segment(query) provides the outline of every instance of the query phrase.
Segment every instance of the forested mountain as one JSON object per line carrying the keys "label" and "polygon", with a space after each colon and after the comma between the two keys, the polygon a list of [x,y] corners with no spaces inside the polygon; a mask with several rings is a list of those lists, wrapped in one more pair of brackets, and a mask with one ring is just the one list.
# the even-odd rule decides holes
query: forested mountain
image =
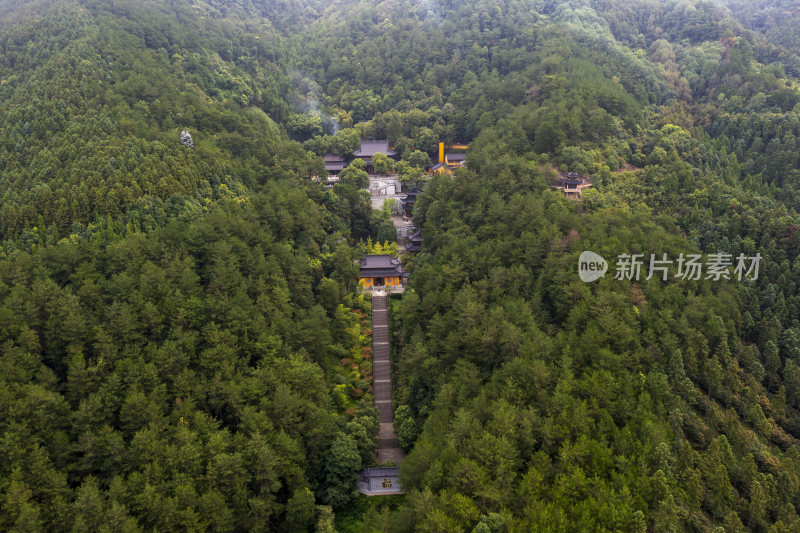
{"label": "forested mountain", "polygon": [[727,0],[726,4],[745,27],[762,32],[770,41],[788,48],[796,53],[800,52],[800,38],[797,34],[796,28],[800,22],[800,13],[796,3],[790,0],[765,2],[759,1],[746,2],[739,0]]}
{"label": "forested mountain", "polygon": [[[276,123],[289,112],[284,97],[290,83],[285,71],[278,67],[287,54],[269,20],[248,21],[220,16],[218,8],[180,3],[168,8],[158,2],[53,2],[41,15],[6,26],[3,32],[0,97],[3,135],[0,156],[4,170],[0,232],[1,237],[30,239],[31,227],[50,228],[57,237],[86,231],[86,225],[109,216],[149,224],[154,209],[195,210],[221,195],[238,195],[240,184],[251,185],[264,177],[264,168],[273,174],[305,175],[308,163],[303,152],[293,153]],[[175,142],[182,127],[194,132],[196,149],[193,153]]]}
{"label": "forested mountain", "polygon": [[[384,0],[292,1],[0,0],[0,529],[12,531],[609,531],[800,532],[800,55],[797,4],[783,1],[689,0]],[[401,467],[405,496],[386,501],[353,495],[356,472],[373,464],[378,422],[372,405],[368,299],[358,293],[358,263],[367,242],[394,239],[388,212],[371,210],[364,171],[351,165],[331,189],[309,178],[323,173],[323,153],[349,155],[362,139],[385,139],[398,150],[400,180],[425,185],[412,217],[425,238],[421,253],[403,258],[410,277],[405,295],[390,301],[395,365],[395,429],[408,454]],[[624,254],[762,256],[758,279],[614,279],[615,257]],[[469,143],[466,168],[429,179],[423,169],[439,143]],[[587,285],[575,269],[583,250],[592,250],[610,261],[606,278]],[[580,201],[568,200],[552,185],[568,170],[592,180]],[[182,130],[190,131],[195,148],[180,144]]]}
{"label": "forested mountain", "polygon": [[[26,7],[3,3],[0,64],[0,196],[0,272],[2,358],[0,455],[1,529],[18,531],[259,530],[300,530],[332,520],[331,508],[349,497],[352,474],[372,460],[376,417],[368,399],[369,361],[363,358],[366,301],[353,293],[360,250],[347,240],[369,235],[372,222],[367,200],[343,183],[335,196],[305,182],[306,173],[322,163],[289,138],[282,124],[292,114],[285,30],[249,5],[136,2],[48,2]],[[289,21],[305,13],[289,3],[280,13]],[[178,142],[183,128],[193,133],[194,150]],[[267,15],[276,6],[260,6]]]}

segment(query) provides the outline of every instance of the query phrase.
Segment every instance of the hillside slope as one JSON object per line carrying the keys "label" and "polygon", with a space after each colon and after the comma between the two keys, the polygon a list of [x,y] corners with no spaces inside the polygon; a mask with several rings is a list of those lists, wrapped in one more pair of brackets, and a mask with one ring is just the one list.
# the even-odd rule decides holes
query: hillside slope
{"label": "hillside slope", "polygon": [[[398,436],[411,452],[402,466],[408,497],[398,511],[373,510],[365,521],[389,531],[646,531],[788,531],[797,526],[800,403],[795,393],[797,316],[797,175],[798,96],[794,54],[747,30],[723,5],[706,2],[454,2],[426,4],[353,2],[348,15],[324,20],[311,30],[309,67],[322,82],[331,111],[354,112],[355,128],[368,136],[387,136],[409,155],[417,148],[432,153],[427,137],[471,142],[467,166],[455,178],[434,178],[418,202],[413,221],[424,231],[425,250],[412,260],[411,289],[395,309],[401,387],[396,395]],[[591,286],[581,282],[574,269],[582,249],[605,255],[613,274],[618,254],[699,254],[763,255],[763,268],[757,281],[605,280]],[[591,176],[594,184],[577,206],[553,191],[553,166]]]}
{"label": "hillside slope", "polygon": [[[368,303],[354,293],[358,247],[351,245],[353,210],[366,215],[357,232],[374,233],[366,199],[345,183],[329,193],[305,178],[321,161],[288,137],[282,124],[293,112],[283,33],[255,12],[223,3],[62,1],[24,5],[2,1],[0,39],[0,363],[0,529],[11,531],[271,531],[329,527],[332,509],[348,501],[357,470],[373,463],[377,418],[368,389],[371,366],[365,353]],[[180,130],[190,130],[195,149],[180,144]],[[292,17],[295,12],[285,5],[281,15]]]}
{"label": "hillside slope", "polygon": [[[778,0],[748,6],[732,1],[342,0],[334,2],[79,0],[0,2],[0,529],[20,531],[565,531],[787,532],[800,530],[800,101],[791,6]],[[330,190],[307,176],[322,174],[322,153],[350,154],[361,139],[387,138],[401,156],[395,167],[404,183],[425,185],[412,217],[425,238],[421,253],[403,258],[411,274],[406,294],[390,301],[396,436],[409,453],[401,468],[405,497],[385,502],[353,495],[356,471],[374,463],[376,418],[371,399],[368,300],[358,294],[356,259],[395,232],[388,210],[371,211],[365,172],[351,165]],[[678,256],[722,254],[762,257],[758,279],[675,277]],[[430,178],[424,168],[440,143],[469,143],[466,169]],[[583,250],[598,252],[610,263],[606,278],[587,285],[575,269]],[[567,200],[553,185],[569,170],[592,180],[579,201]],[[641,279],[614,279],[620,254],[645,256]],[[650,254],[675,260],[671,277],[647,276]],[[179,143],[182,129],[192,132],[194,149]]]}
{"label": "hillside slope", "polygon": [[[241,184],[252,185],[269,175],[304,175],[310,165],[304,153],[288,144],[279,122],[288,118],[289,77],[278,65],[286,59],[279,37],[268,20],[217,17],[214,12],[179,2],[170,9],[156,2],[56,2],[36,16],[3,28],[0,96],[3,138],[0,147],[0,165],[4,178],[0,184],[0,238],[15,237],[48,227],[57,237],[85,231],[86,225],[110,216],[153,226],[153,209],[198,210],[219,196],[242,195]],[[196,149],[191,151],[178,143],[182,128],[192,132]]]}

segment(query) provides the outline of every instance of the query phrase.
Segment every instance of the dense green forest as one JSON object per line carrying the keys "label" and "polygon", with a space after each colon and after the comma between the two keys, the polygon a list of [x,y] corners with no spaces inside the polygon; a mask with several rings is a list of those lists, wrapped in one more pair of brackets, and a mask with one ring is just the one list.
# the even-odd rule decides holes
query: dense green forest
{"label": "dense green forest", "polygon": [[[781,0],[337,0],[333,2],[242,0],[0,0],[0,531],[466,531],[793,532],[800,527],[800,8]],[[387,501],[354,494],[357,471],[374,464],[378,420],[371,396],[370,299],[358,293],[358,260],[371,243],[395,239],[388,211],[372,211],[365,171],[351,164],[331,189],[310,178],[324,173],[323,153],[349,155],[363,139],[385,139],[397,149],[400,181],[424,186],[412,219],[425,238],[421,253],[403,258],[410,275],[406,293],[390,301],[395,364],[395,430],[408,455],[400,467],[405,496]],[[613,279],[614,258],[623,253],[762,255],[758,279]],[[439,142],[469,144],[466,169],[429,179],[424,171]],[[609,259],[610,274],[591,285],[577,277],[578,255],[589,249]],[[576,202],[553,188],[559,171],[588,176],[594,185]],[[182,129],[192,133],[194,149],[179,143]]]}

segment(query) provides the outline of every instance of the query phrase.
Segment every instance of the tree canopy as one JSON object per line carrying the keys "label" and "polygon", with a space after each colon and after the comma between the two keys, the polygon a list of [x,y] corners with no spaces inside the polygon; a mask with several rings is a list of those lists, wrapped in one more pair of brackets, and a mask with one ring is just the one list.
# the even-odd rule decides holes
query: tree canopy
{"label": "tree canopy", "polygon": [[[302,1],[0,0],[0,529],[12,531],[655,531],[783,533],[800,530],[800,52],[796,8],[784,0],[576,0],[367,0]],[[399,256],[410,276],[404,295],[390,298],[394,430],[408,455],[401,465],[402,498],[370,500],[353,493],[358,470],[374,465],[379,425],[372,395],[370,300],[359,292],[357,261],[368,252]],[[761,257],[759,277],[613,279],[621,255]],[[351,155],[363,139],[387,139],[399,161],[376,153],[371,168],[421,190],[412,219],[423,238],[422,250],[413,254],[398,246],[392,203],[373,211],[365,162]],[[441,144],[468,144],[465,166],[451,175],[426,173]],[[584,284],[577,272],[579,256],[589,249],[609,261],[606,277]],[[592,184],[570,200],[556,187],[572,171]],[[344,158],[338,182],[322,181],[326,153]],[[184,129],[192,134],[193,148],[179,142]]]}

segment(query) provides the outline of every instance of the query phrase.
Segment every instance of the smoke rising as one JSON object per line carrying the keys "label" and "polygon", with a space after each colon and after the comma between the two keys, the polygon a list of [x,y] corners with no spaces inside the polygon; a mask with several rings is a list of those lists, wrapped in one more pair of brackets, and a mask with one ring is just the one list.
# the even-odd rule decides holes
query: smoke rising
{"label": "smoke rising", "polygon": [[334,135],[341,129],[341,125],[338,119],[326,111],[321,103],[324,98],[323,90],[319,84],[300,71],[294,71],[292,74],[292,82],[296,89],[295,94],[292,99],[293,108],[296,113],[310,114],[320,118],[324,133],[330,135]]}

